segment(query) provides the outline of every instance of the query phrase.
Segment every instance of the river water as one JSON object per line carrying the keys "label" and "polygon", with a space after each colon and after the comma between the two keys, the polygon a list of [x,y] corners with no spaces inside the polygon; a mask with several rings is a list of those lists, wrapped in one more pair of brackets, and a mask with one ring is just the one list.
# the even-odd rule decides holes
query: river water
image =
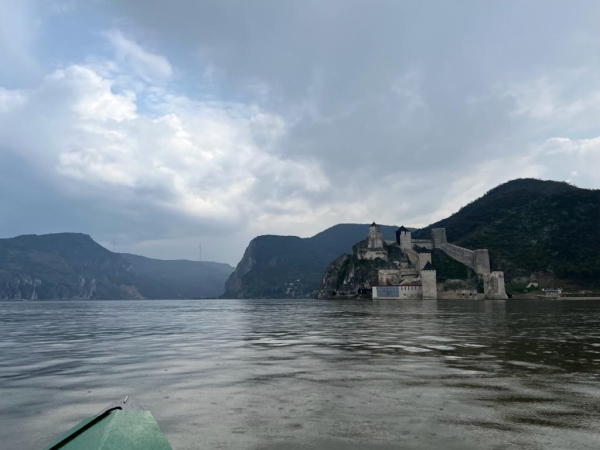
{"label": "river water", "polygon": [[40,449],[59,434],[112,401],[130,395],[151,411],[175,449],[501,449],[600,449],[600,301],[370,301],[216,300],[212,301],[158,301],[0,302],[0,449]]}

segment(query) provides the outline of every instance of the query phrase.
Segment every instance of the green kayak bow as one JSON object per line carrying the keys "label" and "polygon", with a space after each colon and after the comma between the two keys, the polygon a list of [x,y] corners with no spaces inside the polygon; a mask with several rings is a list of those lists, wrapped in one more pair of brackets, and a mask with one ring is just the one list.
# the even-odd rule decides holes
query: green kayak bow
{"label": "green kayak bow", "polygon": [[172,450],[167,440],[150,412],[145,410],[137,403],[128,397],[121,402],[112,404],[93,417],[85,419],[60,437],[45,450]]}

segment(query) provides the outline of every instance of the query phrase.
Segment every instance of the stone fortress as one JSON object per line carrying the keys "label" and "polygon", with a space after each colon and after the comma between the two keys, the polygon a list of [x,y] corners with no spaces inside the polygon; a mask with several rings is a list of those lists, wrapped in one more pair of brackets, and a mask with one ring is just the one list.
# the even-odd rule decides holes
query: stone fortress
{"label": "stone fortress", "polygon": [[[394,264],[396,269],[378,269],[378,284],[372,286],[372,299],[427,299],[448,298],[507,299],[504,281],[504,273],[490,270],[489,254],[487,249],[470,250],[448,243],[445,228],[432,228],[432,240],[413,240],[410,231],[402,226],[396,232],[396,241],[384,241],[379,226],[374,223],[369,228],[367,239],[367,246],[359,250],[358,258],[365,260],[381,259]],[[451,258],[472,269],[483,282],[483,293],[466,289],[448,292],[438,288],[436,270],[432,264],[432,249],[440,249]],[[399,246],[401,257],[397,260],[389,261],[388,251],[384,248],[384,244],[388,246]]]}

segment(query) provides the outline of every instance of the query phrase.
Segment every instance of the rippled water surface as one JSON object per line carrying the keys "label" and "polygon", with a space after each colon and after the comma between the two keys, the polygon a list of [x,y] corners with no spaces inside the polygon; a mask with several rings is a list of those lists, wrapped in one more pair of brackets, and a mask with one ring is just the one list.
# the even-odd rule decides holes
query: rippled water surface
{"label": "rippled water surface", "polygon": [[272,300],[218,300],[212,301],[0,302],[0,448],[5,449],[40,449],[63,431],[129,393],[153,413],[174,449],[566,449],[600,449],[600,301],[427,301],[347,302]]}

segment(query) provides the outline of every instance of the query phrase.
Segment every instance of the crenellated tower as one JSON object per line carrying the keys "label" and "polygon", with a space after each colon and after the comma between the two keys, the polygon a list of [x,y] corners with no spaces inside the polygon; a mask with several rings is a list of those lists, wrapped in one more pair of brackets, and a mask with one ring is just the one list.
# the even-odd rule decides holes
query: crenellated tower
{"label": "crenellated tower", "polygon": [[396,241],[399,245],[402,251],[406,249],[412,249],[412,239],[410,230],[402,226],[396,231]]}
{"label": "crenellated tower", "polygon": [[369,228],[368,237],[367,236],[368,242],[368,250],[383,250],[383,237],[379,227],[374,221]]}

